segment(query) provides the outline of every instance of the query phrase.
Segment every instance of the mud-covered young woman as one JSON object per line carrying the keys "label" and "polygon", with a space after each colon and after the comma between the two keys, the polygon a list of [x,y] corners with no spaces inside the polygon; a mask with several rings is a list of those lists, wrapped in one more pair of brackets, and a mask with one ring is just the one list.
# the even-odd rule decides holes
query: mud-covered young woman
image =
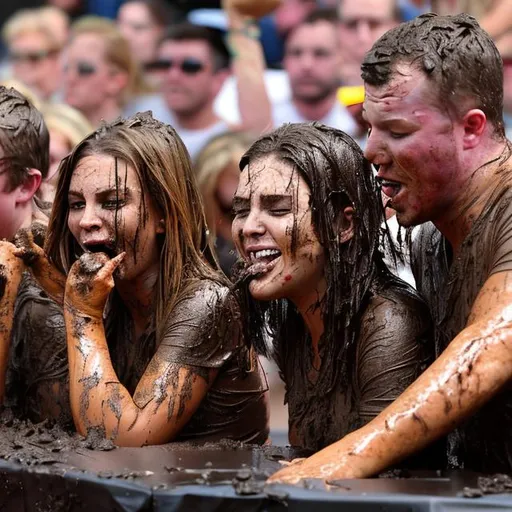
{"label": "mud-covered young woman", "polygon": [[431,352],[430,321],[427,309],[412,288],[391,274],[384,264],[379,250],[384,213],[370,166],[355,142],[341,131],[318,124],[287,124],[255,142],[240,161],[241,180],[234,198],[233,238],[243,262],[241,280],[251,314],[250,328],[255,341],[265,353],[268,338],[273,339],[268,355],[275,358],[285,383],[289,415],[289,439],[292,445],[313,451],[321,449],[369,421],[396,398],[428,364]]}
{"label": "mud-covered young woman", "polygon": [[69,370],[69,397],[75,427],[83,436],[95,429],[120,446],[137,446],[187,440],[213,441],[225,438],[247,442],[264,443],[268,436],[266,390],[255,355],[244,343],[239,308],[223,275],[217,270],[207,238],[207,229],[200,197],[194,181],[187,152],[173,129],[155,120],[147,113],[105,125],[82,141],[62,163],[56,197],[49,225],[45,251],[52,265],[66,276],[64,310]]}

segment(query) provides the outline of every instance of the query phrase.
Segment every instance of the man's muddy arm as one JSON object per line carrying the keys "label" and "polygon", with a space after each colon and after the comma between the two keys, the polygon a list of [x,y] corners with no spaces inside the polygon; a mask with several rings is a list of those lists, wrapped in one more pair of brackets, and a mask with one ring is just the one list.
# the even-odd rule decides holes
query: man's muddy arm
{"label": "man's muddy arm", "polygon": [[242,15],[232,8],[230,0],[224,0],[223,6],[228,18],[229,27],[228,40],[229,49],[232,55],[232,68],[237,85],[238,97],[238,104],[241,117],[241,129],[259,135],[272,129],[272,109],[267,92],[264,77],[265,67],[265,60],[262,46],[259,40],[259,28],[257,20]]}
{"label": "man's muddy arm", "polygon": [[18,289],[21,281],[24,268],[22,261],[17,258],[15,254],[16,247],[8,242],[0,241],[0,404],[3,403],[5,388],[5,381],[14,316],[15,305]]}
{"label": "man's muddy arm", "polygon": [[270,481],[294,483],[303,478],[320,478],[327,480],[346,478],[363,478],[371,476],[415,453],[449,432],[492,398],[512,378],[512,272],[502,272],[492,275],[486,282],[475,302],[466,328],[455,337],[443,353],[401,396],[370,423],[314,455],[302,463],[288,467],[272,476]]}
{"label": "man's muddy arm", "polygon": [[163,360],[156,353],[139,383],[133,397],[120,382],[113,368],[108,348],[102,319],[79,313],[71,307],[66,306],[65,313],[69,361],[71,406],[76,429],[85,436],[91,428],[105,431],[105,436],[120,446],[139,446],[165,443],[173,440],[198,408],[217,372],[213,370],[203,372],[188,366],[169,363]]}

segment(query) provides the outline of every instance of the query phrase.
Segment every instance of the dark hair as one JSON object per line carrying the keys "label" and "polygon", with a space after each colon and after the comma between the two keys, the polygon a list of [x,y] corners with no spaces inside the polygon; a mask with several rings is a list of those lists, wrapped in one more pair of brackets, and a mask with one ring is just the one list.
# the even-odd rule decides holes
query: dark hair
{"label": "dark hair", "polygon": [[183,22],[170,27],[160,41],[160,45],[168,41],[203,41],[208,45],[212,54],[214,71],[219,71],[230,67],[230,54],[224,42],[222,32],[216,29],[197,25],[187,22]]}
{"label": "dark hair", "polygon": [[154,23],[161,27],[166,27],[175,21],[177,14],[172,6],[163,0],[126,0],[123,4],[123,6],[130,3],[137,3],[146,6]]}
{"label": "dark hair", "polygon": [[335,8],[316,8],[306,16],[302,22],[298,25],[311,24],[316,23],[320,21],[324,21],[335,24],[339,21],[338,13]]}
{"label": "dark hair", "polygon": [[3,155],[0,161],[7,164],[8,182],[9,191],[23,183],[27,176],[27,170],[33,168],[37,169],[41,172],[43,179],[47,176],[49,167],[49,134],[41,113],[31,104],[29,100],[15,89],[0,86],[0,145]]}
{"label": "dark hair", "polygon": [[501,57],[493,41],[472,16],[465,14],[450,16],[439,16],[435,14],[424,14],[389,31],[380,38],[366,55],[362,65],[362,77],[365,82],[374,86],[379,86],[389,83],[395,72],[397,63],[406,63],[419,67],[436,88],[439,100],[455,113],[460,114],[467,105],[468,98],[472,103],[471,108],[480,108],[494,127],[495,133],[501,138],[505,137],[502,112],[503,102],[503,73]]}
{"label": "dark hair", "polygon": [[[349,360],[348,353],[355,345],[360,319],[369,299],[370,288],[378,272],[388,275],[379,249],[384,218],[383,207],[371,167],[356,142],[342,131],[316,123],[287,124],[257,140],[241,159],[240,170],[258,160],[271,155],[293,167],[309,186],[313,228],[324,250],[325,260],[324,273],[327,289],[320,305],[324,324],[322,342],[325,349],[323,359],[326,368],[320,377],[324,391],[328,392],[342,376],[347,376]],[[284,299],[264,303],[252,300],[245,281],[240,285],[248,313],[247,334],[259,352],[269,356],[264,334],[266,317],[274,342],[275,355],[280,366],[287,356],[287,352],[304,337],[306,329],[298,311],[290,300]],[[354,207],[353,222],[354,236],[343,244],[339,240],[339,227],[344,208],[350,205]],[[297,233],[292,232],[292,251],[296,243]]]}

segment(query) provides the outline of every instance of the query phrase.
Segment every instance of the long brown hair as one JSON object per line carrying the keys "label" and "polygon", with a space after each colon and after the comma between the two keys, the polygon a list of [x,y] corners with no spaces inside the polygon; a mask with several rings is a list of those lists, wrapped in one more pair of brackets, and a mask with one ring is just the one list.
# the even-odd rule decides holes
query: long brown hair
{"label": "long brown hair", "polygon": [[[166,321],[176,303],[197,279],[211,279],[225,284],[225,278],[220,274],[209,239],[202,203],[191,168],[190,159],[183,143],[173,128],[154,119],[149,112],[136,115],[126,120],[121,119],[102,126],[83,140],[60,165],[56,197],[50,220],[45,248],[48,258],[63,272],[68,273],[72,264],[83,252],[68,228],[68,193],[72,175],[80,160],[89,155],[105,155],[113,157],[116,163],[120,161],[131,166],[136,170],[142,189],[164,220],[165,230],[161,244],[160,269],[156,292],[155,322],[157,342],[161,340]],[[145,205],[141,205],[141,223],[147,222],[147,214]]]}

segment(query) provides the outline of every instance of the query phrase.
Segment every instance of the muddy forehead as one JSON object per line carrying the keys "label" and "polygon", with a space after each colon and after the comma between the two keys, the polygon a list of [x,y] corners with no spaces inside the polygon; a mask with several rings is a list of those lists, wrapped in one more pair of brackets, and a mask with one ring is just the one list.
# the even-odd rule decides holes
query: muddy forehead
{"label": "muddy forehead", "polygon": [[107,190],[112,190],[117,192],[136,191],[142,191],[139,177],[135,170],[125,161],[111,157],[100,155],[93,155],[81,159],[73,172],[70,185],[70,193],[82,191],[85,187],[97,193]]}
{"label": "muddy forehead", "polygon": [[278,159],[273,154],[267,157],[261,158],[249,163],[242,172],[240,179],[240,184],[238,188],[237,195],[241,195],[247,197],[255,193],[268,193],[266,194],[290,193],[295,189],[300,180],[300,176],[296,169],[290,164]]}

